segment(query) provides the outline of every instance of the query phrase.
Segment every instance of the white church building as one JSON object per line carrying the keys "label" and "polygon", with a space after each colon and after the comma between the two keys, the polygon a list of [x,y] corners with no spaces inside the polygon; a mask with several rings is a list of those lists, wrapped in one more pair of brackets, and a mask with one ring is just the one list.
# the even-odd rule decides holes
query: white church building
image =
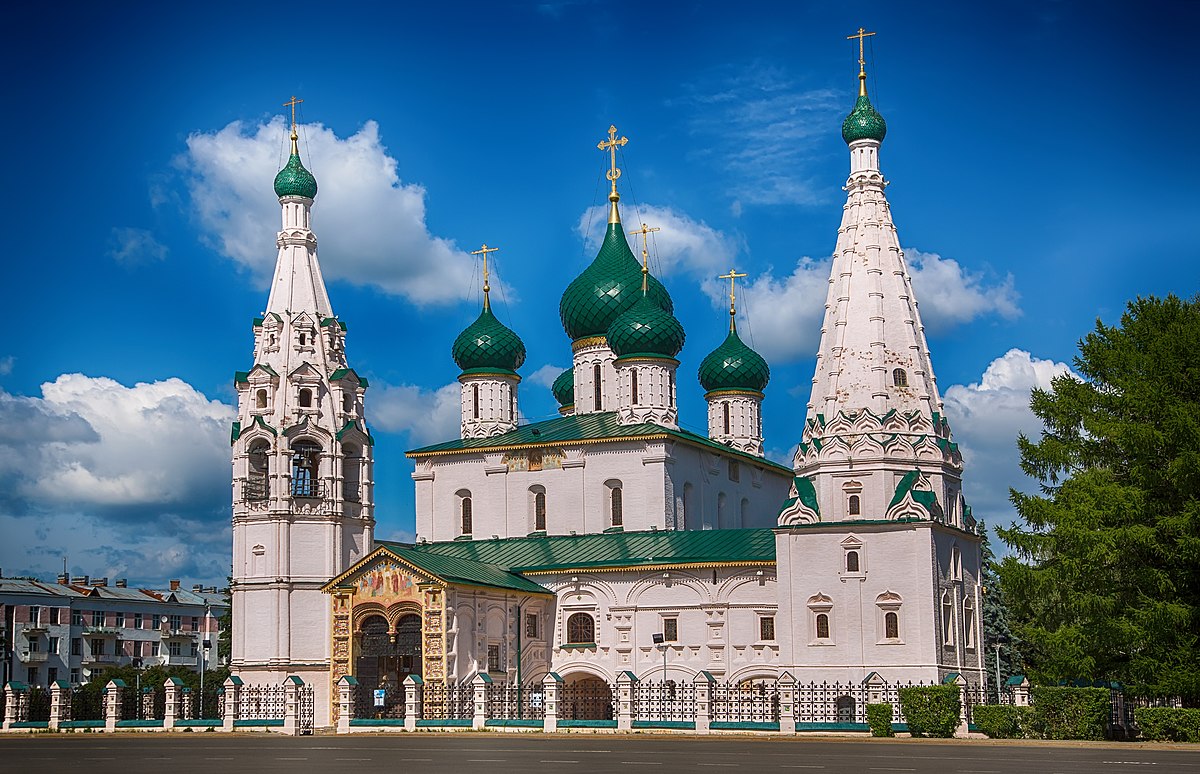
{"label": "white church building", "polygon": [[[888,205],[879,152],[887,128],[868,98],[861,66],[857,101],[841,127],[851,162],[804,429],[790,469],[764,458],[760,408],[770,376],[766,361],[739,338],[732,312],[727,339],[702,361],[698,377],[708,405],[708,435],[687,432],[677,422],[678,356],[685,339],[668,291],[629,247],[612,160],[608,230],[593,263],[566,285],[559,308],[574,363],[553,385],[561,417],[529,424],[518,423],[523,342],[491,313],[484,255],[484,303],[478,319],[452,341],[451,354],[461,371],[461,437],[407,452],[414,467],[417,539],[413,545],[374,540],[372,439],[366,423],[369,386],[346,359],[346,325],[334,314],[323,282],[310,220],[318,183],[300,161],[293,120],[292,155],[274,183],[282,211],[278,259],[265,312],[254,320],[254,361],[236,380],[239,415],[233,429],[233,671],[247,683],[277,683],[294,674],[316,688],[316,725],[330,725],[337,716],[337,681],[349,674],[368,688],[397,685],[413,674],[426,685],[458,685],[483,673],[496,683],[532,683],[552,673],[568,685],[612,686],[624,672],[641,680],[691,680],[702,672],[729,684],[790,674],[800,681],[860,683],[873,674],[889,681],[939,681],[955,672],[976,685],[983,679],[979,537],[961,491],[962,460],[944,416],[916,299]],[[623,144],[612,128],[602,150]]]}

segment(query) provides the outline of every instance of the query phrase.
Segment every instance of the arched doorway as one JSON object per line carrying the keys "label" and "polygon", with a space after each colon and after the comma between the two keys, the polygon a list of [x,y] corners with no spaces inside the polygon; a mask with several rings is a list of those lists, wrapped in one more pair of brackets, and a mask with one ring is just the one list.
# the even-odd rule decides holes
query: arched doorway
{"label": "arched doorway", "polygon": [[372,615],[362,623],[360,645],[356,656],[355,675],[360,684],[370,689],[379,688],[397,688],[409,674],[421,675],[421,617],[416,614],[407,614],[400,617],[393,633],[384,617],[379,615]]}
{"label": "arched doorway", "polygon": [[611,720],[615,718],[612,687],[604,680],[587,674],[565,683],[560,689],[559,718],[570,720]]}

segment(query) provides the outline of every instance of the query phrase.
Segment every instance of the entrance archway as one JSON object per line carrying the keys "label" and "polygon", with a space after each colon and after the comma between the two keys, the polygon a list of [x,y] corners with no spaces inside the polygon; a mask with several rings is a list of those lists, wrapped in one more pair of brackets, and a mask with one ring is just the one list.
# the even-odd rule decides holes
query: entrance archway
{"label": "entrance archway", "polygon": [[400,617],[393,632],[383,616],[373,614],[362,623],[360,645],[356,656],[355,675],[360,684],[370,689],[381,688],[398,688],[409,674],[421,675],[421,617],[415,614],[407,614]]}
{"label": "entrance archway", "polygon": [[559,717],[563,719],[576,720],[614,720],[613,696],[612,687],[605,681],[590,674],[564,683],[560,690]]}

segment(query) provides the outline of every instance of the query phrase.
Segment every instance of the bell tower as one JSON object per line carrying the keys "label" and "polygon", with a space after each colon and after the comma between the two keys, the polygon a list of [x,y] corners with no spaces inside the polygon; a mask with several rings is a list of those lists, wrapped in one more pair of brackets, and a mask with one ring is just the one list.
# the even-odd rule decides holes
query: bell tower
{"label": "bell tower", "polygon": [[[232,671],[247,683],[277,683],[294,673],[321,694],[328,691],[330,603],[320,587],[371,550],[373,531],[372,439],[364,420],[364,395],[369,383],[348,366],[345,349],[346,325],[333,314],[318,262],[316,237],[309,224],[317,187],[316,179],[301,163],[293,97],[290,158],[273,183],[281,207],[282,227],[277,236],[278,255],[265,312],[253,321],[254,347],[252,368],[234,375],[239,405],[231,436],[233,480]],[[330,703],[317,695],[318,714]]]}

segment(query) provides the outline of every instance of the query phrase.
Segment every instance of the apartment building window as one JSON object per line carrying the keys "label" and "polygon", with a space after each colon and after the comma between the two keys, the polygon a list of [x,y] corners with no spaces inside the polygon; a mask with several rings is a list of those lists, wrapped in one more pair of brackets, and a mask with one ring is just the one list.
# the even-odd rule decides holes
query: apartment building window
{"label": "apartment building window", "polygon": [[181,655],[181,643],[177,641],[172,641],[168,643],[168,652],[170,656],[177,657]]}
{"label": "apartment building window", "polygon": [[70,656],[82,656],[82,642],[80,638],[71,638],[70,651]]}
{"label": "apartment building window", "polygon": [[77,610],[72,612],[72,626],[83,626],[84,621],[82,611]]}
{"label": "apartment building window", "polygon": [[79,684],[80,680],[80,670],[77,668],[71,668],[69,673],[70,677],[70,681],[72,685]]}
{"label": "apartment building window", "polygon": [[40,606],[29,606],[29,623],[35,625],[39,624],[40,614]]}
{"label": "apartment building window", "polygon": [[178,614],[171,614],[168,619],[169,623],[169,628],[172,630],[177,631],[182,629],[182,615]]}
{"label": "apartment building window", "polygon": [[60,622],[60,614],[61,608],[54,607],[49,609],[49,623],[52,625],[58,625]]}
{"label": "apartment building window", "polygon": [[115,616],[115,626],[118,628],[124,628],[126,625],[126,614],[123,612],[117,612]]}
{"label": "apartment building window", "polygon": [[104,623],[104,615],[103,611],[98,610],[92,611],[91,624],[94,627],[103,627]]}
{"label": "apartment building window", "polygon": [[143,629],[143,613],[134,613],[133,618],[133,629]]}
{"label": "apartment building window", "polygon": [[32,686],[37,686],[39,682],[39,669],[35,667],[29,667],[27,670],[27,682]]}
{"label": "apartment building window", "polygon": [[48,638],[48,652],[57,655],[59,650],[60,642],[60,638],[58,637],[52,636]]}
{"label": "apartment building window", "polygon": [[191,631],[199,631],[200,627],[199,626],[199,617],[193,616],[191,618]]}
{"label": "apartment building window", "polygon": [[48,684],[51,685],[58,680],[58,667],[49,667],[48,670]]}
{"label": "apartment building window", "polygon": [[198,649],[199,647],[197,642],[193,641],[190,647],[190,656],[194,657],[198,656]]}
{"label": "apartment building window", "polygon": [[39,638],[35,636],[30,636],[28,643],[28,648],[30,653],[35,653],[40,651],[40,643]]}
{"label": "apartment building window", "polygon": [[94,656],[99,656],[104,654],[104,640],[101,638],[95,638],[90,641],[91,654]]}

